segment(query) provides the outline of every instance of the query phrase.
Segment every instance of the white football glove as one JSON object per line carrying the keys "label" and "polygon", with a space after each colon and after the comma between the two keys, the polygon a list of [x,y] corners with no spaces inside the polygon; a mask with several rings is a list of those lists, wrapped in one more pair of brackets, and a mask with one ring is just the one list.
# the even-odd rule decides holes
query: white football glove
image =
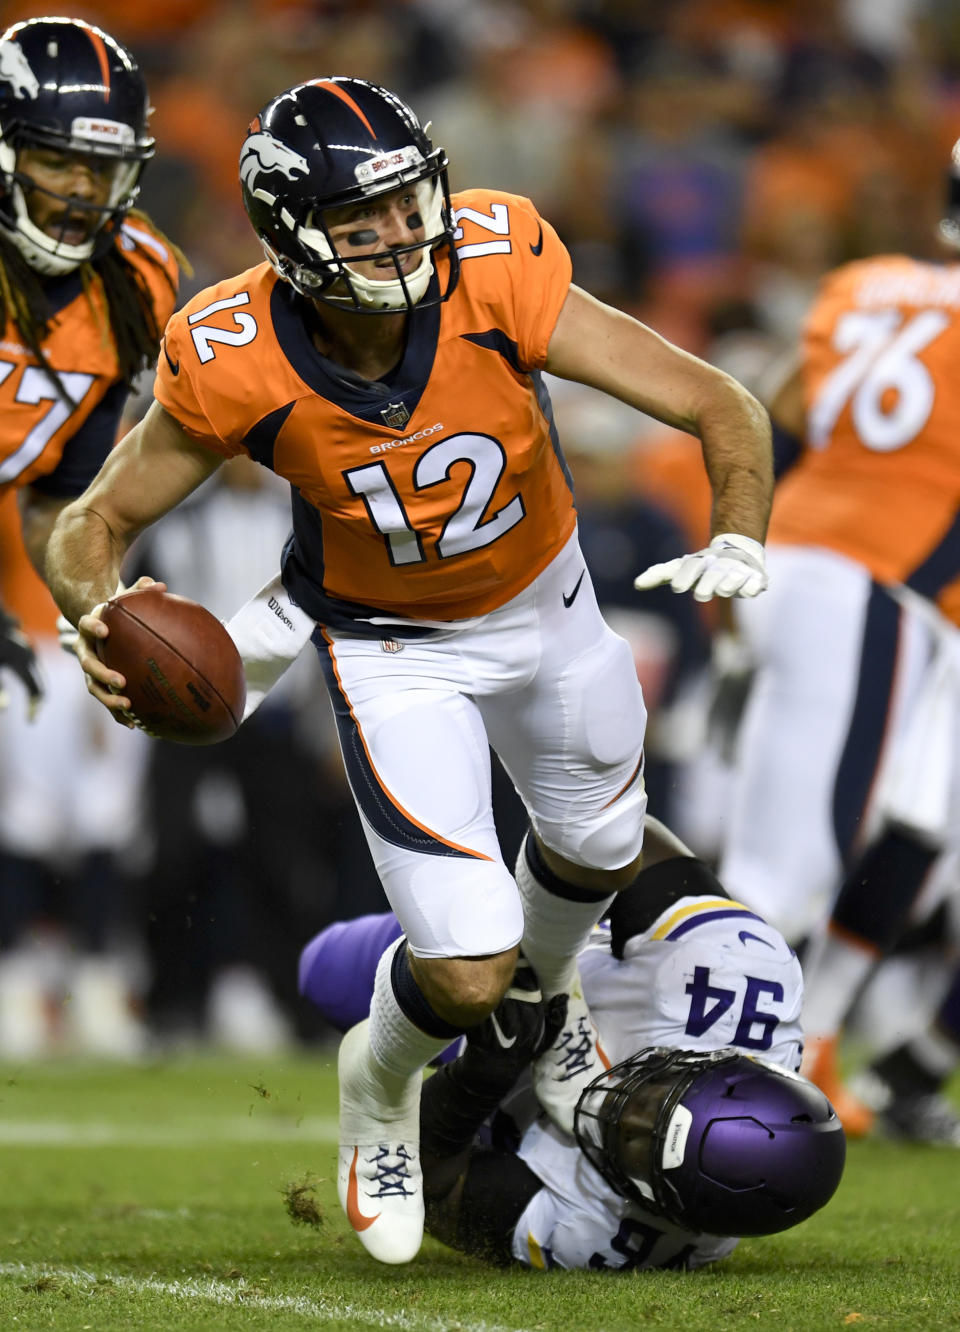
{"label": "white football glove", "polygon": [[692,590],[695,599],[704,603],[714,597],[755,597],[768,586],[763,545],[756,540],[736,533],[723,533],[714,537],[706,549],[653,565],[637,576],[633,584],[637,590],[646,590],[668,583],[674,592],[682,593]]}
{"label": "white football glove", "polygon": [[309,640],[317,623],[291,600],[278,574],[224,624],[243,660],[247,686],[244,720],[248,718],[297,657]]}

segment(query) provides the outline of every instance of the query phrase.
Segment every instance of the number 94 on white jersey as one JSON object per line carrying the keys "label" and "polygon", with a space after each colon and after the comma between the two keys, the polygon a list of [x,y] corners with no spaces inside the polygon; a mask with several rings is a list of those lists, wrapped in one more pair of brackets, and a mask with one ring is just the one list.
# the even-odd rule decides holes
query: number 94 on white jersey
{"label": "number 94 on white jersey", "polygon": [[797,1071],[802,1051],[801,1013],[803,998],[802,975],[797,957],[778,931],[741,903],[722,898],[684,897],[671,904],[648,927],[625,942],[622,960],[614,957],[605,931],[599,929],[579,959],[584,991],[612,1059],[617,1062],[647,1045],[666,1045],[705,1051],[731,1045]]}

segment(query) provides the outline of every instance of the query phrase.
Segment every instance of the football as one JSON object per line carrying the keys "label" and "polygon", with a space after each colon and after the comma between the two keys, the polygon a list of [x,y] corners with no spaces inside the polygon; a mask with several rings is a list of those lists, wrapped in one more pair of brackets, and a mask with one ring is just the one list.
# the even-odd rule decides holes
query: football
{"label": "football", "polygon": [[97,641],[98,656],[106,665],[124,676],[134,718],[151,737],[192,745],[214,744],[233,736],[242,721],[246,694],[243,662],[227,630],[211,612],[195,601],[150,587],[126,591],[107,601],[101,615],[110,632],[108,637]]}

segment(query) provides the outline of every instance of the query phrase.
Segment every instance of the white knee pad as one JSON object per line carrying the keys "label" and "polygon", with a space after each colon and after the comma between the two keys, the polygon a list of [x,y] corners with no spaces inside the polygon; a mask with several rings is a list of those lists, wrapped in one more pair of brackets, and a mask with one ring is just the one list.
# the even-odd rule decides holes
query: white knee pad
{"label": "white knee pad", "polygon": [[388,895],[406,934],[411,952],[418,957],[473,957],[499,954],[512,948],[521,941],[524,925],[520,896],[513,877],[502,862],[442,857],[419,857],[420,862],[399,888],[394,880],[389,883]]}
{"label": "white knee pad", "polygon": [[642,777],[637,777],[628,792],[592,818],[580,816],[577,821],[559,826],[534,818],[533,823],[538,836],[545,845],[573,863],[592,869],[617,870],[635,860],[642,849],[644,820],[647,804],[647,796]]}

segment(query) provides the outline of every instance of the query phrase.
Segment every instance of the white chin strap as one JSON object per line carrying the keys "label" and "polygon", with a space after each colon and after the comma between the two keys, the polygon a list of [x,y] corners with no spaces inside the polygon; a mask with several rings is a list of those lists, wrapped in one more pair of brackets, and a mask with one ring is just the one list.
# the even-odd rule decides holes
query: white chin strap
{"label": "white chin strap", "polygon": [[[62,276],[74,271],[93,256],[100,227],[87,240],[77,246],[59,242],[34,224],[30,217],[22,189],[13,179],[16,162],[16,152],[9,143],[0,143],[0,169],[8,182],[12,201],[15,223],[12,227],[0,216],[0,227],[8,236],[31,268],[43,276]],[[123,195],[129,192],[133,184],[138,163],[126,163],[124,169],[118,170],[107,207],[112,209]]]}
{"label": "white chin strap", "polygon": [[[322,292],[322,300],[348,309],[360,307],[372,311],[401,311],[420,301],[426,292],[433,272],[432,254],[429,245],[425,245],[416,268],[408,274],[379,280],[362,276],[352,265],[341,260],[347,278],[339,278]],[[443,198],[438,180],[435,176],[431,180],[418,182],[415,188],[427,238],[440,238],[443,230],[442,214]],[[325,233],[320,227],[302,225],[297,228],[296,238],[303,247],[316,253],[328,264],[335,257]],[[303,285],[305,292],[310,295],[309,279]]]}
{"label": "white chin strap", "polygon": [[345,264],[353,294],[344,290],[345,283],[339,280],[323,294],[326,300],[347,307],[354,307],[358,303],[369,310],[402,310],[420,301],[427,290],[433,270],[433,265],[430,250],[426,247],[422,252],[419,264],[410,274],[405,274],[402,282],[397,277],[381,281],[369,279],[356,272],[351,265]]}
{"label": "white chin strap", "polygon": [[14,184],[13,191],[14,209],[17,223],[15,228],[4,228],[28,265],[43,276],[61,276],[72,272],[93,255],[96,233],[81,245],[59,243],[40,229],[29,219],[20,187]]}

